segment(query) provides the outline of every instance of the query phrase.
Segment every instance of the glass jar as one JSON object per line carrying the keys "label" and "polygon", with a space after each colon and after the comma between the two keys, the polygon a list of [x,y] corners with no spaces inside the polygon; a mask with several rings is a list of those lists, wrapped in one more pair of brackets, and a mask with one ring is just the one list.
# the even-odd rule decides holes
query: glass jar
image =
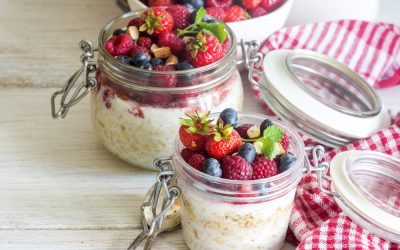
{"label": "glass jar", "polygon": [[[304,165],[305,149],[304,144],[295,130],[284,123],[266,116],[248,113],[239,113],[239,124],[259,124],[267,118],[272,120],[276,125],[284,129],[289,139],[289,149],[298,159],[295,165],[288,170],[278,175],[264,179],[244,181],[231,180],[213,177],[195,170],[182,159],[180,152],[183,147],[178,138],[175,145],[175,150],[172,160],[172,167],[176,174],[182,200],[181,207],[181,219],[185,244],[192,250],[199,249],[280,249],[284,243],[295,194],[296,187],[301,178]],[[216,118],[218,113],[210,117]]]}
{"label": "glass jar", "polygon": [[[203,67],[190,70],[165,72],[140,69],[120,62],[105,51],[104,45],[108,38],[112,36],[113,31],[126,26],[131,19],[139,16],[145,10],[140,10],[127,13],[112,20],[100,31],[98,41],[98,62],[96,74],[97,84],[91,95],[91,109],[93,125],[99,138],[106,148],[118,157],[135,166],[151,169],[154,158],[160,155],[171,155],[173,151],[173,142],[178,130],[178,118],[183,117],[185,113],[204,112],[209,110],[216,112],[230,107],[241,111],[243,102],[243,91],[241,79],[236,66],[236,39],[229,27],[226,27],[230,44],[230,48],[224,58],[212,64]],[[172,88],[159,87],[160,83],[170,78],[176,78],[178,87]]]}

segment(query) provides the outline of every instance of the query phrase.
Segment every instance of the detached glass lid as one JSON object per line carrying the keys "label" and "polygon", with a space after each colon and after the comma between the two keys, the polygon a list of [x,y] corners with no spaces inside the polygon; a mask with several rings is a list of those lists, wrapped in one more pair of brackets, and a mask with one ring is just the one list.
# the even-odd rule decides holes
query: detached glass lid
{"label": "detached glass lid", "polygon": [[347,144],[355,140],[367,137],[380,129],[390,125],[390,117],[382,106],[379,98],[371,86],[353,71],[336,61],[322,54],[304,50],[282,50],[270,51],[263,59],[263,78],[260,89],[263,99],[277,115],[296,126],[299,130],[315,140],[326,145],[335,147]]}
{"label": "detached glass lid", "polygon": [[335,200],[342,210],[355,222],[370,232],[390,241],[400,243],[400,159],[385,154],[372,151],[348,151],[338,154],[331,162],[330,172],[332,181],[331,189],[336,193]]}

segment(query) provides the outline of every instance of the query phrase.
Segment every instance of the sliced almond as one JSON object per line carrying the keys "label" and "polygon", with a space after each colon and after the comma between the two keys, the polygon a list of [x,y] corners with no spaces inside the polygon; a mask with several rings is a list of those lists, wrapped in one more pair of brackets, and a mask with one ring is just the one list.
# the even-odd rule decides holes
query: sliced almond
{"label": "sliced almond", "polygon": [[127,30],[127,33],[131,36],[133,40],[137,40],[139,37],[139,31],[137,27],[135,26],[129,26]]}
{"label": "sliced almond", "polygon": [[152,52],[157,49],[160,48],[154,43],[153,43],[150,48],[150,49]]}
{"label": "sliced almond", "polygon": [[168,65],[177,65],[178,63],[178,58],[174,55],[172,55],[168,57],[165,64]]}
{"label": "sliced almond", "polygon": [[163,47],[155,49],[152,51],[153,53],[156,58],[167,58],[171,55],[171,51],[169,47]]}

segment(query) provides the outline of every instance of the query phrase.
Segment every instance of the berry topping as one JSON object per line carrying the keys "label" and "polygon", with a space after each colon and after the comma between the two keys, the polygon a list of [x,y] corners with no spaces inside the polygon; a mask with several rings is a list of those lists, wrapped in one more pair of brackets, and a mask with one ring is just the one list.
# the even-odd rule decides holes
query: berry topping
{"label": "berry topping", "polygon": [[142,52],[138,52],[133,58],[133,65],[139,67],[141,67],[149,63],[149,59],[146,53]]}
{"label": "berry topping", "polygon": [[186,148],[185,148],[181,151],[181,155],[182,157],[185,161],[186,162],[188,163],[190,159],[190,158],[196,153]]}
{"label": "berry topping", "polygon": [[229,7],[231,6],[233,1],[231,0],[206,0],[206,2],[207,6],[212,7],[219,7],[224,9]]}
{"label": "berry topping", "polygon": [[242,4],[245,8],[249,9],[253,9],[260,5],[262,0],[242,0]]}
{"label": "berry topping", "polygon": [[200,171],[203,171],[203,163],[204,163],[206,159],[204,155],[200,154],[195,154],[188,160],[189,165],[196,169]]}
{"label": "berry topping", "polygon": [[200,31],[196,36],[196,38],[192,37],[188,39],[189,41],[186,46],[187,54],[187,58],[189,62],[196,67],[200,67],[208,65],[213,63],[223,58],[223,52],[222,47],[217,37],[212,34],[204,34]]}
{"label": "berry topping", "polygon": [[178,70],[189,70],[194,68],[193,65],[192,65],[186,61],[184,61],[180,63],[176,66],[177,71]]}
{"label": "berry topping", "polygon": [[198,152],[204,151],[207,137],[212,129],[211,122],[208,118],[209,112],[201,116],[197,113],[194,115],[186,114],[187,118],[180,118],[181,128],[180,126],[179,133],[180,139],[183,145],[188,149],[193,151]]}
{"label": "berry topping", "polygon": [[263,135],[260,139],[257,139],[257,143],[256,150],[260,145],[261,142],[261,150],[264,156],[271,160],[273,160],[277,155],[281,153],[281,147],[279,143],[281,141],[283,134],[283,130],[275,125],[271,125],[264,130]]}
{"label": "berry topping", "polygon": [[228,108],[224,110],[223,110],[220,115],[219,117],[224,123],[225,124],[229,124],[234,127],[238,126],[237,125],[238,120],[238,116],[237,112],[233,109],[232,108]]}
{"label": "berry topping", "polygon": [[213,128],[216,130],[212,135],[210,135],[207,139],[205,146],[206,152],[207,150],[208,155],[219,160],[225,156],[234,152],[238,150],[242,142],[240,135],[236,132],[230,124],[224,125],[223,121],[220,118],[217,125]]}
{"label": "berry topping", "polygon": [[113,36],[117,36],[121,34],[125,34],[125,31],[121,29],[117,29],[113,31]]}
{"label": "berry topping", "polygon": [[270,12],[276,9],[282,5],[285,0],[262,0],[261,5],[266,11]]}
{"label": "berry topping", "polygon": [[227,22],[234,22],[243,20],[247,19],[245,10],[241,7],[237,5],[233,5],[235,6],[228,7],[225,11],[226,16],[224,21]]}
{"label": "berry topping", "polygon": [[175,4],[175,0],[148,0],[148,4],[150,7],[167,6]]}
{"label": "berry topping", "polygon": [[268,13],[265,9],[260,6],[257,7],[253,9],[250,9],[248,12],[250,16],[254,18],[257,17],[265,15]]}
{"label": "berry topping", "polygon": [[251,180],[253,176],[253,170],[251,164],[245,160],[245,159],[240,156],[230,156],[228,155],[223,158],[222,167],[223,172],[222,177],[227,179],[238,180]]}
{"label": "berry topping", "polygon": [[270,126],[273,125],[272,121],[268,119],[266,119],[260,124],[260,128],[261,134],[263,134],[265,129]]}
{"label": "berry topping", "polygon": [[296,158],[293,154],[289,152],[289,153],[281,155],[279,162],[278,169],[279,167],[279,172],[283,172],[291,168],[295,163],[297,159]]}
{"label": "berry topping", "polygon": [[151,57],[150,62],[153,66],[153,67],[158,65],[162,65],[163,64],[163,60],[159,58],[152,58]]}
{"label": "berry topping", "polygon": [[174,25],[172,16],[166,11],[160,8],[150,8],[142,14],[142,19],[145,23],[141,25],[139,29],[140,32],[146,31],[149,35],[153,35],[157,36],[161,33],[167,31],[171,31]]}
{"label": "berry topping", "polygon": [[185,49],[185,44],[183,40],[179,38],[172,32],[162,32],[159,36],[158,40],[158,44],[161,46],[165,47],[169,47],[173,54],[178,54],[182,53]]}
{"label": "berry topping", "polygon": [[129,54],[133,59],[136,55],[136,54],[141,52],[146,53],[148,52],[148,49],[144,47],[138,46],[134,46],[134,48],[133,46],[129,52]]}
{"label": "berry topping", "polygon": [[220,167],[220,163],[216,159],[212,158],[209,158],[204,161],[203,168],[204,173],[205,173],[212,176],[217,177],[221,177],[222,175],[222,171]]}
{"label": "berry topping", "polygon": [[243,124],[239,126],[236,129],[242,138],[247,139],[251,139],[260,137],[260,128],[258,125],[248,124]]}
{"label": "berry topping", "polygon": [[241,145],[238,152],[238,155],[242,157],[250,163],[252,163],[254,160],[256,156],[256,150],[252,143],[245,143]]}
{"label": "berry topping", "polygon": [[206,10],[207,14],[213,17],[222,21],[225,19],[225,12],[223,8],[219,7],[210,7],[206,8]]}
{"label": "berry topping", "polygon": [[134,18],[130,20],[127,26],[129,27],[130,26],[134,26],[138,28],[139,29],[142,24],[143,26],[144,22],[141,18],[137,17],[138,18]]}
{"label": "berry topping", "polygon": [[148,49],[150,49],[150,48],[152,44],[153,43],[151,38],[149,37],[141,36],[137,41],[137,43],[136,41],[137,46],[144,47]]}
{"label": "berry topping", "polygon": [[134,45],[133,39],[127,34],[120,34],[122,35],[112,37],[106,42],[104,47],[105,49],[110,55],[115,56],[122,56],[127,54],[131,49]]}
{"label": "berry topping", "polygon": [[[192,73],[186,73],[188,74],[181,75],[179,76],[179,80],[180,80],[178,84],[181,87],[189,86],[193,85],[193,80],[194,74]],[[189,62],[185,61],[183,61],[176,66],[176,70],[180,71],[189,70],[193,69],[194,67]]]}
{"label": "berry topping", "polygon": [[276,175],[278,171],[277,165],[275,161],[269,159],[262,155],[258,155],[260,156],[257,156],[252,164],[253,170],[253,179],[257,179],[266,178]]}
{"label": "berry topping", "polygon": [[169,13],[170,13],[173,19],[174,23],[174,28],[177,29],[182,29],[186,28],[189,24],[189,19],[190,13],[188,9],[185,5],[171,5],[165,10]]}
{"label": "berry topping", "polygon": [[[170,74],[167,73],[163,74],[155,74],[152,76],[154,84],[154,86],[164,88],[172,88],[176,87],[177,81],[176,75],[174,74]],[[165,65],[157,65],[153,67],[153,70],[160,71],[172,71],[174,70],[173,66]]]}
{"label": "berry topping", "polygon": [[197,10],[204,6],[204,0],[182,0],[184,4],[188,5],[186,4],[188,4],[192,6],[193,8]]}
{"label": "berry topping", "polygon": [[116,59],[122,63],[125,64],[133,65],[133,59],[131,57],[127,56],[118,56]]}

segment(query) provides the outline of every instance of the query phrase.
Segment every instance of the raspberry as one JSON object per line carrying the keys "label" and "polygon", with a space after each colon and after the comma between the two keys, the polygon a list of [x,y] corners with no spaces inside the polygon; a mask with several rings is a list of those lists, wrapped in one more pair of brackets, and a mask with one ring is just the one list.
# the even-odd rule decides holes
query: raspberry
{"label": "raspberry", "polygon": [[204,155],[200,154],[194,154],[189,160],[189,165],[196,169],[200,171],[203,171],[203,164],[205,160],[206,159]]}
{"label": "raspberry", "polygon": [[149,37],[141,36],[137,41],[137,46],[142,47],[146,47],[144,48],[150,49],[150,48],[152,44],[153,43],[151,38]]}
{"label": "raspberry", "polygon": [[149,0],[148,2],[148,6],[152,7],[163,6],[167,6],[175,4],[175,0]]}
{"label": "raspberry", "polygon": [[235,6],[228,7],[225,11],[226,16],[225,17],[225,22],[232,22],[244,20],[246,19],[246,15],[245,10],[241,7],[237,5],[233,5]]}
{"label": "raspberry", "polygon": [[242,0],[242,5],[247,9],[253,9],[260,5],[260,4],[262,0]]}
{"label": "raspberry", "polygon": [[253,170],[253,179],[257,179],[266,178],[276,175],[278,172],[278,168],[276,162],[268,159],[262,155],[258,156],[257,156],[252,164]]}
{"label": "raspberry", "polygon": [[137,53],[142,52],[147,53],[148,51],[148,49],[144,47],[139,46],[135,46],[133,47],[132,47],[129,53],[130,57],[133,58],[134,58]]}
{"label": "raspberry", "polygon": [[254,18],[257,17],[265,15],[268,13],[265,9],[259,6],[253,9],[251,9],[248,11],[250,16]]}
{"label": "raspberry", "polygon": [[226,38],[223,43],[222,45],[222,49],[225,56],[229,51],[230,47],[230,42],[228,38]]}
{"label": "raspberry", "polygon": [[206,10],[207,14],[213,17],[222,21],[225,19],[225,12],[223,8],[217,7],[210,7],[206,8]]}
{"label": "raspberry", "polygon": [[285,0],[262,0],[261,5],[266,11],[270,12],[276,9],[282,5],[284,1]]}
{"label": "raspberry", "polygon": [[106,43],[104,47],[109,54],[113,56],[122,56],[127,54],[131,49],[134,45],[133,39],[127,34],[122,34],[120,35],[115,37],[111,37]]}
{"label": "raspberry", "polygon": [[289,139],[287,135],[285,134],[287,133],[284,133],[280,142],[281,145],[285,152],[288,152],[289,146]]}
{"label": "raspberry", "polygon": [[[167,73],[160,75],[156,74],[153,76],[154,82],[154,86],[164,88],[172,88],[176,87],[177,81],[176,75]],[[153,70],[160,71],[172,71],[175,69],[171,66],[167,65],[158,65],[154,66]]]}
{"label": "raspberry", "polygon": [[186,6],[184,5],[171,5],[165,10],[169,13],[170,13],[174,21],[174,29],[182,29],[186,28],[189,24],[189,19],[190,13]]}
{"label": "raspberry", "polygon": [[219,7],[224,9],[231,6],[233,1],[231,0],[206,0],[206,2],[207,6],[212,7]]}
{"label": "raspberry", "polygon": [[250,163],[248,162],[243,158],[239,156],[232,156],[228,155],[223,158],[222,168],[223,172],[223,173],[222,177],[227,179],[238,180],[251,180],[253,176],[253,170]]}
{"label": "raspberry", "polygon": [[131,26],[135,26],[139,29],[142,24],[144,24],[144,21],[140,18],[132,18],[134,19],[130,20],[127,27]]}
{"label": "raspberry", "polygon": [[159,35],[158,42],[159,46],[165,47],[169,47],[171,50],[173,54],[179,54],[183,52],[185,48],[185,44],[183,40],[179,38],[172,32],[163,32]]}
{"label": "raspberry", "polygon": [[185,161],[186,162],[188,163],[190,159],[190,158],[196,153],[186,148],[185,148],[181,151],[181,155],[182,157]]}

